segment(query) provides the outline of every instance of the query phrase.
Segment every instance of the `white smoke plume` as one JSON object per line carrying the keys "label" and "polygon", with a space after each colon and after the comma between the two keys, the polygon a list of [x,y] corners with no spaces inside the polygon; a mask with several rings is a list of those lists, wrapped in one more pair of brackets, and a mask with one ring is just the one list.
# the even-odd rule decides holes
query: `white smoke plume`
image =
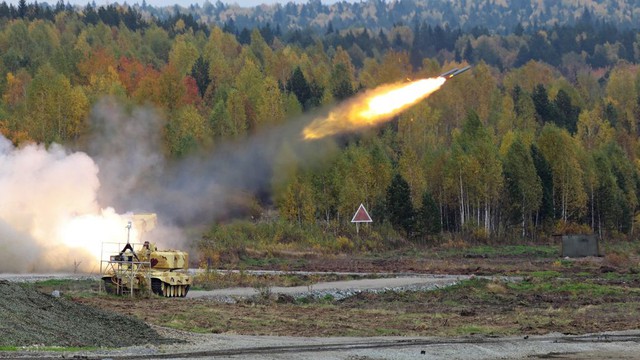
{"label": "white smoke plume", "polygon": [[[110,209],[102,210],[95,199],[99,185],[97,166],[89,156],[80,152],[69,152],[59,145],[53,144],[48,149],[41,145],[32,144],[21,148],[16,148],[6,139],[0,135],[0,272],[33,272],[53,270],[76,271],[74,270],[95,271],[99,265],[95,260],[95,254],[100,252],[100,242],[113,235],[112,226],[103,227],[98,224],[104,222],[119,223],[120,217]],[[89,216],[104,220],[96,222],[96,227],[79,235],[80,220]]]}
{"label": "white smoke plume", "polygon": [[307,166],[326,154],[326,142],[304,143],[300,137],[305,118],[254,135],[241,141],[218,144],[215,149],[175,161],[167,161],[162,147],[164,121],[161,116],[151,108],[135,108],[129,111],[112,99],[104,99],[95,106],[91,115],[91,134],[86,138],[84,150],[71,151],[55,144],[48,147],[34,144],[15,149],[7,139],[0,136],[0,272],[77,271],[97,272],[104,242],[122,242],[126,240],[126,225],[132,213],[157,213],[159,227],[147,234],[133,234],[132,241],[137,241],[142,236],[164,248],[190,249],[182,229],[211,223],[233,212],[238,199],[269,193],[273,178],[274,165],[284,145],[296,158],[286,160],[292,163],[303,161]]}

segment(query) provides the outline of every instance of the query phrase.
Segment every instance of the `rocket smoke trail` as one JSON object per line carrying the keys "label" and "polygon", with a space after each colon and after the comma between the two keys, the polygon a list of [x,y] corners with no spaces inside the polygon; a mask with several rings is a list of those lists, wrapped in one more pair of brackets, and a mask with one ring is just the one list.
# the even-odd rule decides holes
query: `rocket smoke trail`
{"label": "rocket smoke trail", "polygon": [[293,164],[302,160],[306,162],[323,156],[331,146],[329,142],[314,144],[303,144],[299,135],[307,117],[250,136],[240,141],[219,144],[212,151],[195,154],[177,161],[166,161],[162,155],[161,129],[163,125],[152,109],[137,109],[129,116],[120,107],[112,102],[103,102],[94,109],[93,121],[99,125],[90,142],[89,153],[100,168],[99,176],[101,185],[99,196],[100,202],[114,206],[118,211],[157,212],[161,223],[170,222],[181,225],[209,224],[216,219],[227,216],[230,210],[230,204],[245,195],[257,192],[270,192],[274,170],[282,158],[281,153],[289,150],[294,156],[286,161]]}

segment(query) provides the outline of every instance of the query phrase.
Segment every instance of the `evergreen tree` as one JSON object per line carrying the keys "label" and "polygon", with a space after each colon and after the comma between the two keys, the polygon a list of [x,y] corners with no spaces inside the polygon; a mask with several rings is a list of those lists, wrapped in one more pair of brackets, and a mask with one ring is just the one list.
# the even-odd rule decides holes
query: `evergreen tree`
{"label": "evergreen tree", "polygon": [[428,191],[423,194],[422,201],[422,205],[418,211],[417,218],[418,232],[423,236],[436,235],[440,233],[442,229],[440,208],[429,191]]}
{"label": "evergreen tree", "polygon": [[548,122],[552,122],[556,123],[558,119],[557,110],[556,112],[555,104],[549,101],[548,94],[546,89],[543,84],[539,84],[535,87],[531,96],[535,107],[536,112],[536,116],[538,120],[542,125]]}
{"label": "evergreen tree", "polygon": [[524,29],[521,23],[519,22],[517,23],[514,29],[514,35],[518,36],[522,36],[524,33]]}
{"label": "evergreen tree", "polygon": [[548,161],[544,157],[539,148],[535,144],[531,144],[531,155],[536,172],[542,186],[542,199],[538,213],[538,223],[541,223],[553,219],[554,215],[553,194],[553,176],[551,168]]}
{"label": "evergreen tree", "polygon": [[469,62],[473,62],[474,58],[474,51],[470,41],[471,40],[467,40],[463,54],[462,54],[464,59]]}
{"label": "evergreen tree", "polygon": [[211,82],[209,75],[209,61],[200,56],[196,61],[192,67],[191,76],[195,79],[199,94],[203,97],[208,87]]}
{"label": "evergreen tree", "polygon": [[18,16],[21,18],[25,18],[25,17],[27,14],[28,7],[26,1],[27,0],[19,0],[18,7]]}
{"label": "evergreen tree", "polygon": [[85,22],[89,24],[96,25],[100,19],[93,6],[89,4],[88,3],[86,7],[85,6],[84,17]]}
{"label": "evergreen tree", "polygon": [[405,179],[400,174],[396,174],[387,190],[386,197],[386,206],[389,219],[394,228],[405,233],[408,237],[412,236],[415,226],[415,211],[410,197],[411,195],[409,185]]}
{"label": "evergreen tree", "polygon": [[571,134],[575,134],[577,129],[577,124],[580,111],[579,107],[573,105],[569,96],[565,90],[560,89],[554,101],[554,106],[557,111],[557,116],[555,120],[556,124],[560,127],[563,127],[568,130]]}
{"label": "evergreen tree", "polygon": [[334,30],[333,25],[331,21],[329,21],[328,24],[327,29],[325,35],[328,35],[333,34]]}
{"label": "evergreen tree", "polygon": [[5,1],[4,0],[1,4],[0,2],[0,18],[4,18],[8,19],[11,18],[11,12],[9,7]]}
{"label": "evergreen tree", "polygon": [[303,73],[299,66],[293,71],[291,76],[288,80],[286,85],[286,89],[294,94],[305,109],[309,107],[309,102],[312,97],[312,90]]}

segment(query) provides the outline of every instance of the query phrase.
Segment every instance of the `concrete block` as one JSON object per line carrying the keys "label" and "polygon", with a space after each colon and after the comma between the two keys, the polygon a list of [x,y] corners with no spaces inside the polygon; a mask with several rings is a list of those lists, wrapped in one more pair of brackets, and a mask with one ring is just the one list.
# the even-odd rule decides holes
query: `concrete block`
{"label": "concrete block", "polygon": [[589,235],[562,235],[562,257],[577,257],[598,256],[600,255],[598,238],[596,234]]}

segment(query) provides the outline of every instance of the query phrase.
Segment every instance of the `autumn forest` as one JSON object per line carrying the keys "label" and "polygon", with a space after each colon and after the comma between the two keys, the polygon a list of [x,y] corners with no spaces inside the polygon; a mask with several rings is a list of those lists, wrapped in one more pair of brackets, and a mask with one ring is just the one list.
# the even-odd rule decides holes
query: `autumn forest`
{"label": "autumn forest", "polygon": [[[149,6],[84,6],[28,4],[23,0],[17,6],[0,3],[0,133],[16,145],[33,142],[86,149],[93,107],[106,97],[128,109],[144,106],[154,108],[163,119],[162,138],[163,157],[175,163],[196,154],[215,152],[219,144],[247,141],[253,135],[293,122],[379,85],[435,76],[455,67],[472,65],[472,70],[448,81],[440,90],[384,125],[329,139],[333,150],[312,166],[284,160],[297,154],[280,151],[267,184],[235,201],[233,214],[207,220],[211,229],[204,239],[238,239],[314,245],[329,237],[339,250],[389,248],[401,243],[431,243],[453,238],[483,242],[539,239],[562,233],[597,233],[606,237],[629,238],[638,233],[640,202],[640,32],[630,21],[619,27],[613,18],[600,18],[597,7],[573,9],[572,18],[533,24],[510,19],[511,28],[441,22],[417,12],[412,18],[358,21],[326,15],[323,22],[309,20],[304,27],[290,19],[310,15],[319,2],[281,7],[281,12],[252,9],[261,20],[253,23],[221,4],[208,7],[155,9]],[[356,231],[350,220],[361,202],[366,206],[375,222]],[[339,3],[342,9],[370,4],[371,10],[385,3],[373,0],[357,4]]]}

